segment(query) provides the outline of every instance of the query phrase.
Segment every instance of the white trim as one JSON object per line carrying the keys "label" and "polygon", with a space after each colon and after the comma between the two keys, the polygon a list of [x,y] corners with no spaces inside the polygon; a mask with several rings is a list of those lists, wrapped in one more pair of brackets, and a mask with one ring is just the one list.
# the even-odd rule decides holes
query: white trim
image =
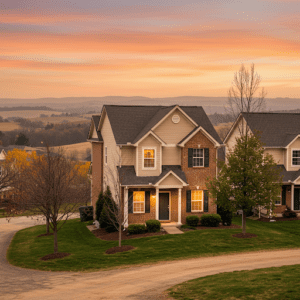
{"label": "white trim", "polygon": [[[133,213],[134,214],[138,214],[145,213],[145,200],[146,202],[145,195],[145,191],[133,191],[133,211],[132,209]],[[134,209],[134,193],[136,192],[143,192],[144,194],[144,210],[141,212],[135,212]]]}
{"label": "white trim", "polygon": [[291,154],[290,152],[291,156],[291,167],[296,167],[300,168],[300,164],[296,165],[293,164],[293,151],[300,151],[300,149],[298,148],[291,148]]}
{"label": "white trim", "polygon": [[134,144],[133,145],[133,146],[137,146],[146,138],[151,134],[155,139],[163,145],[165,146],[166,144],[159,136],[152,131],[151,130],[148,132],[142,137]]}
{"label": "white trim", "polygon": [[283,147],[287,149],[296,139],[300,137],[300,134],[299,134],[285,147]]}
{"label": "white trim", "polygon": [[214,145],[218,147],[221,146],[205,129],[201,126],[199,126],[195,131],[182,142],[177,146],[184,147],[185,145],[185,144],[201,130],[204,134]]}
{"label": "white trim", "polygon": [[291,186],[291,210],[294,210],[294,183],[292,183]]}
{"label": "white trim", "polygon": [[159,188],[156,188],[156,204],[155,219],[158,220],[159,220]]}
{"label": "white trim", "polygon": [[178,225],[181,225],[182,224],[181,219],[181,207],[182,203],[181,199],[182,201],[181,196],[182,190],[180,187],[178,190]]}
{"label": "white trim", "polygon": [[136,161],[135,170],[137,176],[139,176],[139,172],[137,171],[139,171],[138,156],[139,154],[138,147],[136,147],[135,150]]}
{"label": "white trim", "polygon": [[187,184],[177,175],[171,170],[167,173],[167,174],[160,179],[154,186],[158,186],[160,183],[161,182],[169,175],[171,174],[177,179],[182,182],[183,186],[187,186]]}
{"label": "white trim", "polygon": [[168,113],[157,123],[150,129],[153,130],[159,126],[163,121],[177,109],[194,125],[196,127],[199,125],[192,119],[181,109],[179,105],[177,105]]}
{"label": "white trim", "polygon": [[124,220],[126,220],[124,224],[124,228],[125,226],[127,229],[128,225],[128,187],[125,187],[124,190],[124,205],[125,203],[124,208]]}
{"label": "white trim", "polygon": [[179,188],[183,188],[183,185],[159,185],[161,186],[157,186],[161,189],[168,189]]}
{"label": "white trim", "polygon": [[[169,219],[167,220],[163,220],[157,219],[160,221],[170,221],[171,219],[171,192],[169,191],[161,191],[158,193],[169,193]],[[159,217],[159,203],[158,205],[158,219]]]}
{"label": "white trim", "polygon": [[162,145],[160,145],[160,173],[162,173]]}
{"label": "white trim", "polygon": [[[154,146],[149,147],[145,146],[146,147],[142,147],[142,170],[156,170],[157,166],[157,161],[156,163],[157,157],[157,147],[152,147]],[[144,167],[144,161],[145,163],[144,158],[145,160],[144,156],[144,150],[154,150],[154,167]]]}
{"label": "white trim", "polygon": [[224,144],[226,144],[228,139],[230,136],[232,132],[235,128],[241,117],[242,119],[243,117],[241,112],[231,127],[224,140],[223,141]]}

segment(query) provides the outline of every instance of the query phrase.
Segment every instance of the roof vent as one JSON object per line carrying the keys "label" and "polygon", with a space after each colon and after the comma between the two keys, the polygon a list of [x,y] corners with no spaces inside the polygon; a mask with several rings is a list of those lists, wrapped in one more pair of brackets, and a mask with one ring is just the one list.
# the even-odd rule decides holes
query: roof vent
{"label": "roof vent", "polygon": [[172,122],[176,124],[179,123],[180,119],[179,115],[175,114],[172,116]]}

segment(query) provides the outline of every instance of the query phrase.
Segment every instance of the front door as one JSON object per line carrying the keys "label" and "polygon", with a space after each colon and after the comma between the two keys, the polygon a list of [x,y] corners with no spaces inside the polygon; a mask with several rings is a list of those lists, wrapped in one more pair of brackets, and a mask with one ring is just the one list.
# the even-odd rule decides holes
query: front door
{"label": "front door", "polygon": [[159,220],[169,220],[169,193],[159,193]]}
{"label": "front door", "polygon": [[300,210],[300,190],[299,188],[295,188],[294,191],[294,210]]}

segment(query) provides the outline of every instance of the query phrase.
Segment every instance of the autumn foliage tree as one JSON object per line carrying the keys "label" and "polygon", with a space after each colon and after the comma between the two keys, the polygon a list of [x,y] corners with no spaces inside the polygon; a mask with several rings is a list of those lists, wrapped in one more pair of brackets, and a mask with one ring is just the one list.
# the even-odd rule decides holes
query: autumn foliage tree
{"label": "autumn foliage tree", "polygon": [[22,175],[19,186],[22,203],[26,203],[27,208],[44,215],[49,221],[50,228],[52,229],[54,236],[54,253],[58,253],[58,247],[57,234],[68,219],[78,208],[81,203],[86,203],[90,198],[90,193],[87,193],[87,187],[89,187],[89,180],[87,174],[85,174],[86,166],[76,164],[76,162],[66,157],[61,149],[56,152],[48,147],[45,155],[37,156],[31,159],[30,163],[22,169]]}

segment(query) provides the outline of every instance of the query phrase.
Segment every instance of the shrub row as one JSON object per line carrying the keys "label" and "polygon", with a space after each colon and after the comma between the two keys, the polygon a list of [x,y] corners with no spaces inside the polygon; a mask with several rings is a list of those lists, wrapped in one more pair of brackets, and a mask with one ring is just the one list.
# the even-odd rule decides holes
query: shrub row
{"label": "shrub row", "polygon": [[200,219],[201,221],[201,225],[203,226],[210,227],[215,227],[219,226],[219,223],[223,221],[222,220],[219,214],[205,214],[201,216],[201,219],[197,216],[196,215],[188,216],[186,218],[186,224],[189,226],[196,227],[199,223]]}
{"label": "shrub row", "polygon": [[128,233],[131,234],[141,234],[147,232],[156,232],[160,230],[161,226],[160,222],[157,220],[148,220],[147,222],[146,220],[146,225],[142,224],[130,224],[128,227]]}

